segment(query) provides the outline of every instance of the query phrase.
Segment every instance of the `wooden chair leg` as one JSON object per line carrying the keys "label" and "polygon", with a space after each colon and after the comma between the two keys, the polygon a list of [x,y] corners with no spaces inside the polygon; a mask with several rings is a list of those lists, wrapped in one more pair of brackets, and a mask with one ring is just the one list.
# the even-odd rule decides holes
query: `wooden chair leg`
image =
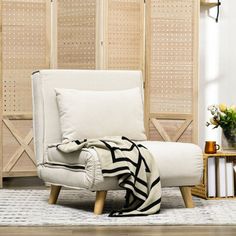
{"label": "wooden chair leg", "polygon": [[186,208],[194,208],[195,206],[195,205],[192,199],[191,188],[192,187],[181,186],[180,189],[182,195]]}
{"label": "wooden chair leg", "polygon": [[61,188],[61,186],[51,185],[51,189],[48,203],[51,204],[56,204]]}
{"label": "wooden chair leg", "polygon": [[97,191],[96,194],[96,199],[94,209],[94,214],[98,215],[102,214],[105,201],[106,197],[107,191]]}

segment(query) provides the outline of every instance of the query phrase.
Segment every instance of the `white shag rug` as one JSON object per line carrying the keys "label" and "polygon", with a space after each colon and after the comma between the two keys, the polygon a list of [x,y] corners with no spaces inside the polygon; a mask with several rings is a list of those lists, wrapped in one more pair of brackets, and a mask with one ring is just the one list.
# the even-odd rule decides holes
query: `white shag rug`
{"label": "white shag rug", "polygon": [[113,209],[117,209],[123,205],[125,192],[123,191],[109,191],[107,197],[104,212],[102,215],[97,216],[93,214],[93,207],[96,193],[85,190],[62,190],[59,196],[57,205],[49,205],[47,202],[49,194],[49,190],[8,190],[4,189],[0,190],[0,226],[70,226],[93,225],[232,225],[236,224],[236,200],[205,200],[194,197],[196,207],[192,209],[185,208],[183,202],[180,192],[178,188],[163,188],[161,211],[159,214],[142,217],[117,217],[119,218],[108,217],[108,213]]}

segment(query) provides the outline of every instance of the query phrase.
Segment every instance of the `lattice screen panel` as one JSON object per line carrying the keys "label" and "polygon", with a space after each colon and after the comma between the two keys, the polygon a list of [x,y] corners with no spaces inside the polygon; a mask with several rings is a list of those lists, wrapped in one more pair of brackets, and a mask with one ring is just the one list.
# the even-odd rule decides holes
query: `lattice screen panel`
{"label": "lattice screen panel", "polygon": [[2,0],[2,80],[3,110],[3,125],[2,129],[3,145],[3,176],[14,176],[36,174],[35,169],[35,165],[32,142],[32,106],[31,83],[31,75],[33,71],[45,68],[49,68],[49,44],[48,17],[50,20],[50,11],[49,4],[51,3],[46,0]]}
{"label": "lattice screen panel", "polygon": [[144,61],[144,0],[108,0],[107,3],[106,35],[105,41],[106,49],[106,68],[111,69],[143,69]]}
{"label": "lattice screen panel", "polygon": [[58,0],[57,3],[57,68],[84,69],[96,69],[96,9],[98,1],[94,0]]}
{"label": "lattice screen panel", "polygon": [[[25,175],[28,173],[32,174],[35,170],[35,164],[33,152],[33,144],[32,140],[33,136],[32,134],[32,130],[28,128],[32,126],[32,120],[11,120],[10,123],[11,124],[10,129],[4,122],[3,131],[3,135],[4,139],[3,142],[3,157],[4,176]],[[26,145],[30,144],[26,152],[23,147],[24,145],[24,141]],[[26,141],[23,139],[27,139]],[[3,121],[6,122],[6,120]],[[12,132],[13,129],[13,134]]]}
{"label": "lattice screen panel", "polygon": [[46,37],[46,7],[45,0],[20,0],[16,1],[12,0],[2,0],[2,24],[3,46],[2,50],[3,74],[3,107],[4,113],[16,113],[31,112],[32,108],[31,100],[31,83],[30,78],[32,71],[42,68],[47,68],[48,66],[45,55],[46,55],[47,46]]}
{"label": "lattice screen panel", "polygon": [[[0,73],[0,188],[2,188],[2,179],[3,175],[2,170],[3,166],[2,153],[3,153],[2,146],[2,136],[3,138],[2,131],[2,118],[3,120],[2,111],[3,111],[2,104],[3,97],[2,92],[2,73]],[[0,35],[0,51],[2,55],[2,28],[1,26]],[[2,59],[1,57],[0,67],[0,71],[2,71]],[[2,11],[2,2],[0,2],[0,14]],[[2,18],[0,15],[0,24],[2,27]]]}
{"label": "lattice screen panel", "polygon": [[[197,19],[198,9],[198,0],[149,0],[147,5],[149,34],[147,42],[149,46],[149,59],[147,63],[148,69],[149,92],[148,95],[150,102],[149,111],[152,117],[151,122],[156,118],[158,123],[154,129],[153,123],[150,126],[150,132],[152,140],[158,137],[153,130],[171,134],[177,132],[174,124],[180,124],[183,120],[188,122],[183,124],[184,127],[180,126],[179,129],[186,130],[180,136],[178,140],[182,140],[193,141],[193,133],[192,122],[195,122],[194,118],[196,110],[195,109],[196,95],[194,92],[194,86],[196,86],[197,72],[196,73],[197,61],[197,55],[195,49],[197,45],[196,39],[198,18]],[[161,120],[168,120],[174,113],[175,118],[171,117],[171,124]],[[158,118],[158,114],[162,114],[162,119]]]}
{"label": "lattice screen panel", "polygon": [[181,128],[183,126],[184,122],[183,120],[169,120],[165,119],[167,120],[160,120],[160,126],[164,128],[164,132],[167,134],[162,136],[160,134],[155,127],[151,121],[150,126],[150,136],[152,139],[153,140],[159,140],[172,141],[177,142],[175,141],[182,142],[192,142],[194,141],[192,137],[192,124],[191,124],[185,129],[183,133],[179,134],[178,133],[178,132]]}

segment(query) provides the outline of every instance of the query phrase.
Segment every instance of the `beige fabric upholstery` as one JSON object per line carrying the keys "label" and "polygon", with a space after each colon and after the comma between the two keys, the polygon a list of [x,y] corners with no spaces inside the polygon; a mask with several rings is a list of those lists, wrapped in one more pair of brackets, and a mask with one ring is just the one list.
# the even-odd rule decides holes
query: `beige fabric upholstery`
{"label": "beige fabric upholstery", "polygon": [[55,93],[55,88],[79,89],[82,90],[120,90],[138,87],[143,91],[142,82],[142,76],[140,71],[105,71],[101,70],[97,71],[93,70],[42,70],[32,75],[33,81],[33,115],[35,144],[37,164],[43,164],[44,162],[45,153],[48,144],[61,142],[61,136],[59,116]]}
{"label": "beige fabric upholstery", "polygon": [[[119,189],[116,178],[103,178],[99,161],[96,152],[92,149],[84,149],[80,152],[76,152],[69,154],[65,154],[55,149],[47,149],[48,144],[61,142],[60,126],[55,93],[54,88],[68,88],[90,90],[113,90],[133,88],[139,86],[142,90],[142,79],[141,72],[137,71],[98,71],[76,70],[43,70],[33,75],[33,95],[34,125],[35,149],[38,168],[38,174],[45,182],[74,188],[84,188],[92,190],[100,190]],[[162,186],[184,186],[195,185],[199,183],[202,176],[202,150],[197,146],[192,144],[168,142],[142,141],[140,142],[147,147],[158,160]]]}
{"label": "beige fabric upholstery", "polygon": [[145,134],[143,104],[141,92],[139,87],[123,90],[98,91],[70,89],[55,89],[59,113],[60,118],[61,130],[63,140],[89,139],[100,138],[107,136],[126,136],[133,140],[148,140]]}
{"label": "beige fabric upholstery", "polygon": [[[161,181],[163,187],[172,186],[182,186],[193,185],[198,184],[201,178],[202,168],[202,153],[201,149],[197,146],[193,144],[185,143],[166,142],[150,141],[142,141],[141,144],[148,148],[155,158],[157,158],[160,173]],[[79,167],[84,166],[85,169],[79,169],[73,171],[76,172],[88,181],[88,183],[96,183],[94,187],[94,184],[89,185],[91,189],[96,189],[97,183],[101,187],[106,189],[106,184],[107,178],[105,178],[105,182],[102,183],[104,180],[101,173],[101,168],[99,163],[99,159],[96,153],[93,149],[85,149],[81,152],[75,152],[68,154],[63,153],[59,151],[55,148],[50,148],[47,156],[48,160],[47,163],[56,164],[60,165],[59,169],[60,168],[65,169],[64,165],[70,166],[72,168],[76,166]],[[113,182],[115,187],[117,186],[116,179]],[[59,181],[62,182],[63,178]],[[85,174],[83,177],[82,173]],[[51,182],[52,180],[48,181]]]}

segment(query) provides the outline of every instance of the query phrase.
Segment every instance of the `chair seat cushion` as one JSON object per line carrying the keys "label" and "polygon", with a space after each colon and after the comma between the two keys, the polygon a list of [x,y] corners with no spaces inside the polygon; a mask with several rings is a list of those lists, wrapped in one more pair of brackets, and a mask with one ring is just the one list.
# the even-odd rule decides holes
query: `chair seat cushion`
{"label": "chair seat cushion", "polygon": [[[119,188],[118,187],[116,178],[103,178],[99,159],[94,149],[84,149],[80,152],[75,152],[68,154],[63,153],[55,148],[48,148],[47,158],[44,165],[39,168],[40,175],[46,182],[55,183],[55,175],[58,170],[63,170],[57,177],[57,184],[65,185],[71,187],[82,187],[94,190],[106,190]],[[202,176],[203,167],[202,150],[196,145],[188,143],[165,142],[153,141],[142,141],[137,143],[139,143],[147,147],[154,157],[158,159],[158,166],[161,179],[161,183],[163,187],[176,186],[189,186],[199,184]],[[66,184],[65,177],[67,178],[69,184]]]}
{"label": "chair seat cushion", "polygon": [[169,186],[194,185],[199,184],[202,177],[203,169],[203,164],[202,151],[199,146],[189,143],[166,142],[150,141],[144,141],[140,143],[149,149],[149,150],[158,161],[158,166],[162,184],[164,186]]}

